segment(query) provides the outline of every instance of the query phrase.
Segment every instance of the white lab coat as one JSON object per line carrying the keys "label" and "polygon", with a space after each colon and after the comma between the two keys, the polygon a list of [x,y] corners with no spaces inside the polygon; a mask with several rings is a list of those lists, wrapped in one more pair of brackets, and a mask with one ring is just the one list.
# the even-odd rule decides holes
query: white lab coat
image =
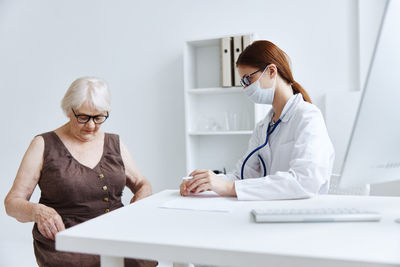
{"label": "white lab coat", "polygon": [[[330,177],[332,171],[334,159],[334,149],[327,132],[323,117],[319,109],[314,105],[304,101],[300,93],[290,97],[282,112],[281,122],[270,136],[268,144],[256,153],[247,161],[244,171],[244,180],[240,179],[241,168],[244,160],[251,151],[265,143],[267,128],[273,114],[272,108],[264,119],[257,124],[249,142],[248,150],[242,159],[238,161],[235,172],[225,175],[224,178],[235,182],[235,188],[238,200],[270,200],[307,198],[319,193],[328,193]],[[264,159],[268,175],[264,177],[263,168],[258,154]]]}

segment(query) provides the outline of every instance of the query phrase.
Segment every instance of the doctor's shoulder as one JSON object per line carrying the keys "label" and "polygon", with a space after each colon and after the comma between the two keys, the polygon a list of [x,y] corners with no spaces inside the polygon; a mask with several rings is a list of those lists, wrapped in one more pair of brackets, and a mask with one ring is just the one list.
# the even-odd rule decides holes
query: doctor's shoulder
{"label": "doctor's shoulder", "polygon": [[295,114],[295,121],[297,121],[298,125],[303,125],[303,126],[310,123],[315,124],[325,125],[325,122],[321,111],[316,105],[303,101],[305,102],[301,102],[301,104],[297,106]]}

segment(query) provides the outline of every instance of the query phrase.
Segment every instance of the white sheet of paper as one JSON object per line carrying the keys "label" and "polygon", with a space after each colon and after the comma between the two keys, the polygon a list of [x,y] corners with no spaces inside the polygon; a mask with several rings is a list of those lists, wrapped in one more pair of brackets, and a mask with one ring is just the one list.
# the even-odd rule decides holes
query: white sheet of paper
{"label": "white sheet of paper", "polygon": [[188,210],[203,211],[226,212],[230,212],[232,209],[231,201],[235,201],[237,198],[232,198],[222,197],[214,192],[208,191],[201,193],[197,194],[193,194],[189,196],[184,197],[180,196],[176,199],[167,201],[160,206],[160,208],[175,209]]}

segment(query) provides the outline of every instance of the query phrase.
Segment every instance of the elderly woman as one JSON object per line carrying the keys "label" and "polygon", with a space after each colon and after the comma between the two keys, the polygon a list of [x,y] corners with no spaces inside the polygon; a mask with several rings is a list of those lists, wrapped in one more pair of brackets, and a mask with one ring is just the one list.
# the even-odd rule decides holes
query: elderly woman
{"label": "elderly woman", "polygon": [[[103,80],[92,77],[83,77],[74,81],[66,93],[62,101],[62,109],[69,118],[69,122],[53,131],[38,135],[33,139],[22,160],[13,185],[5,200],[6,213],[21,222],[35,222],[33,229],[34,249],[37,262],[40,266],[100,266],[99,256],[73,253],[60,252],[55,250],[55,234],[60,231],[103,214],[122,207],[121,196],[125,185],[135,194],[130,202],[135,202],[152,194],[151,184],[139,171],[127,149],[116,134],[105,133],[100,130],[101,125],[108,119],[110,110],[110,96],[108,86]],[[130,259],[125,259],[125,266],[156,266],[158,262]],[[33,203],[29,201],[32,193],[38,183],[41,190],[41,197],[39,203]]]}

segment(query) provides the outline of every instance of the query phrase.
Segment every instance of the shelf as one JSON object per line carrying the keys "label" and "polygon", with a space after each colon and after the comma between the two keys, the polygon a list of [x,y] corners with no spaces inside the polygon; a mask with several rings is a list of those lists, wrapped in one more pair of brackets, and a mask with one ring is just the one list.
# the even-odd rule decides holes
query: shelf
{"label": "shelf", "polygon": [[[228,170],[234,170],[237,162],[246,152],[248,148],[248,143],[253,133],[253,129],[256,124],[264,115],[262,115],[265,105],[261,108],[249,99],[241,86],[221,87],[221,37],[232,37],[232,35],[211,38],[192,40],[185,42],[183,54],[184,64],[183,72],[184,84],[185,116],[186,171],[190,172],[194,169],[204,168],[221,171],[224,167]],[[252,34],[239,34],[243,35],[254,35]]]}
{"label": "shelf", "polygon": [[189,132],[188,134],[193,136],[206,135],[250,135],[254,132],[250,130],[242,130],[240,131],[217,131],[203,132],[197,131],[193,132]]}
{"label": "shelf", "polygon": [[217,87],[213,88],[203,88],[193,89],[189,89],[186,91],[190,94],[225,94],[238,93],[242,93],[243,91],[242,87],[232,87],[224,88],[220,87]]}

